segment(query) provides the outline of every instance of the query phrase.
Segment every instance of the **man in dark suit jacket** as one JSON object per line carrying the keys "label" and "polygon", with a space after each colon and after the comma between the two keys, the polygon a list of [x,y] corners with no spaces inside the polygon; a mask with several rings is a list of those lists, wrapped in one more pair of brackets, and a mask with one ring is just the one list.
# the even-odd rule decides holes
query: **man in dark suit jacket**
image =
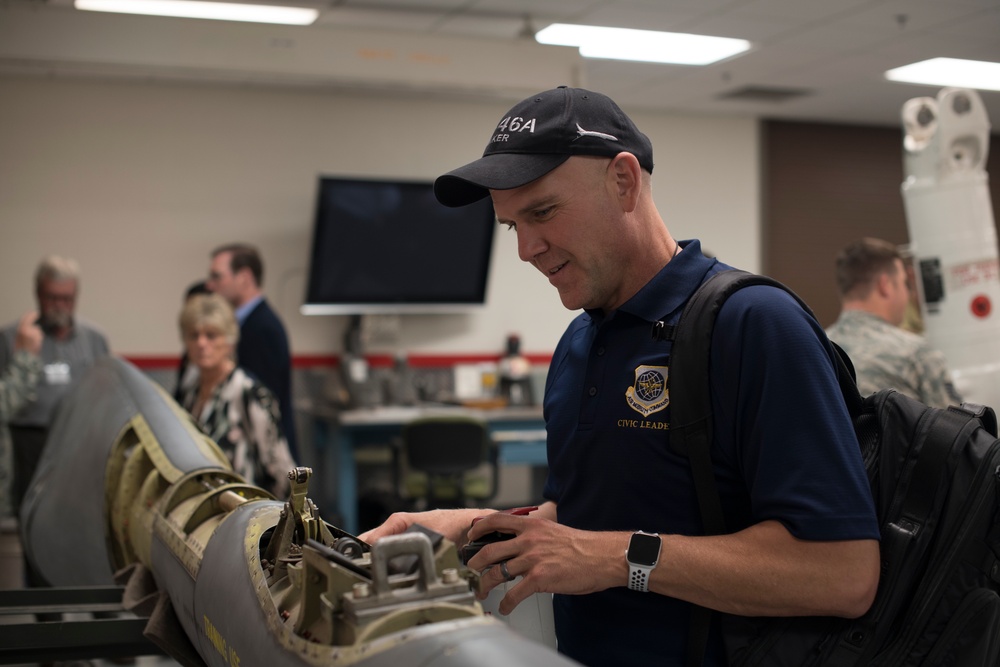
{"label": "man in dark suit jacket", "polygon": [[291,359],[288,338],[282,322],[266,301],[262,292],[263,278],[263,266],[257,248],[246,244],[229,244],[215,249],[212,253],[207,288],[227,299],[233,307],[240,326],[240,339],[237,346],[237,364],[258,378],[278,399],[281,415],[281,425],[293,458],[299,461],[291,399]]}

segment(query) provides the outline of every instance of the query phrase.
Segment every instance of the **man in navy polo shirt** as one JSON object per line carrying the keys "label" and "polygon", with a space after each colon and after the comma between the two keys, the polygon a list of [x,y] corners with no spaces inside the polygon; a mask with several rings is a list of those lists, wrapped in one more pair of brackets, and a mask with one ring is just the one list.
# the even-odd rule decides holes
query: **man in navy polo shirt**
{"label": "man in navy polo shirt", "polygon": [[[550,469],[543,506],[525,517],[496,513],[469,527],[482,508],[396,515],[364,537],[370,541],[420,522],[459,543],[499,530],[516,537],[484,547],[468,564],[482,574],[487,589],[521,576],[499,605],[504,614],[535,592],[552,592],[559,651],[587,665],[673,665],[685,662],[693,604],[740,616],[860,616],[870,607],[879,579],[878,527],[859,449],[836,378],[834,352],[819,325],[782,290],[760,285],[739,290],[723,307],[714,330],[709,372],[714,415],[712,457],[728,524],[735,532],[721,536],[703,536],[688,462],[669,451],[670,398],[663,382],[669,373],[671,345],[649,335],[655,321],[676,319],[694,290],[709,276],[728,267],[703,255],[698,241],[675,241],[654,206],[650,183],[653,166],[651,143],[611,99],[582,89],[558,88],[528,98],[506,113],[493,133],[482,158],[436,179],[435,192],[441,203],[456,207],[491,195],[499,223],[517,231],[519,257],[542,271],[568,309],[582,309],[556,347],[547,379],[544,402]],[[726,665],[721,637],[714,626],[704,664]]]}

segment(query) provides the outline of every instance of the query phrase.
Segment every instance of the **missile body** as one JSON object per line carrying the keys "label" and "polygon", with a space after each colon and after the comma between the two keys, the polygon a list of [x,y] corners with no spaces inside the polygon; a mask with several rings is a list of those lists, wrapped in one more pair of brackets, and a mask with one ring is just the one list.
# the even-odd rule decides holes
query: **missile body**
{"label": "missile body", "polygon": [[128,362],[110,357],[95,365],[61,407],[21,512],[22,539],[27,557],[41,576],[56,586],[104,585],[127,579],[126,600],[137,614],[151,617],[145,634],[183,665],[240,666],[268,665],[337,666],[574,665],[549,647],[528,639],[484,613],[474,594],[479,576],[461,565],[454,543],[418,531],[386,538],[371,548],[323,521],[306,492],[310,469],[290,470],[291,498],[282,502],[235,474],[223,453],[170,397]]}

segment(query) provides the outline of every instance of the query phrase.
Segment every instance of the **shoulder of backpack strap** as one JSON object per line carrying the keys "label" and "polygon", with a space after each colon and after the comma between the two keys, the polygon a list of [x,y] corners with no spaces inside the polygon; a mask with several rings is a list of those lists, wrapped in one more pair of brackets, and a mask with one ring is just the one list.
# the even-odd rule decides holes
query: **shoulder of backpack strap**
{"label": "shoulder of backpack strap", "polygon": [[994,437],[998,437],[998,422],[996,414],[993,408],[984,405],[968,402],[964,402],[959,406],[949,406],[948,410],[957,411],[966,413],[979,420],[983,428]]}
{"label": "shoulder of backpack strap", "polygon": [[[774,287],[788,293],[811,318],[816,319],[811,309],[791,288],[770,277],[736,269],[717,272],[704,281],[687,302],[677,323],[671,332],[674,345],[671,358],[668,387],[684,386],[685,390],[671,395],[671,431],[676,423],[681,428],[707,419],[711,411],[707,371],[715,322],[722,307],[731,295],[742,288],[761,285]],[[853,364],[844,350],[833,344],[838,361],[836,370],[839,383],[850,413],[856,417],[862,409],[862,399],[857,389]]]}

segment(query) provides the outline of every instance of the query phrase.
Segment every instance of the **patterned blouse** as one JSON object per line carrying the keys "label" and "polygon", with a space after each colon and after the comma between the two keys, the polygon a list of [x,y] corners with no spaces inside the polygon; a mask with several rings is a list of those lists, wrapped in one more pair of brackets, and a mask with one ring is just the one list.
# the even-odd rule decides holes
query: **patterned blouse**
{"label": "patterned blouse", "polygon": [[[199,414],[194,415],[204,432],[216,442],[229,458],[235,470],[249,482],[264,488],[280,499],[285,499],[290,488],[287,474],[295,466],[285,438],[280,429],[280,415],[277,401],[269,390],[238,366],[216,389]],[[199,386],[199,374],[195,368],[195,372],[187,374],[180,389],[180,405],[190,412],[193,408],[197,399]]]}
{"label": "patterned blouse", "polygon": [[13,482],[13,449],[7,425],[11,418],[27,404],[34,400],[36,396],[35,390],[42,374],[42,363],[39,357],[24,351],[17,351],[0,378],[0,517],[10,516],[13,512],[11,495]]}

